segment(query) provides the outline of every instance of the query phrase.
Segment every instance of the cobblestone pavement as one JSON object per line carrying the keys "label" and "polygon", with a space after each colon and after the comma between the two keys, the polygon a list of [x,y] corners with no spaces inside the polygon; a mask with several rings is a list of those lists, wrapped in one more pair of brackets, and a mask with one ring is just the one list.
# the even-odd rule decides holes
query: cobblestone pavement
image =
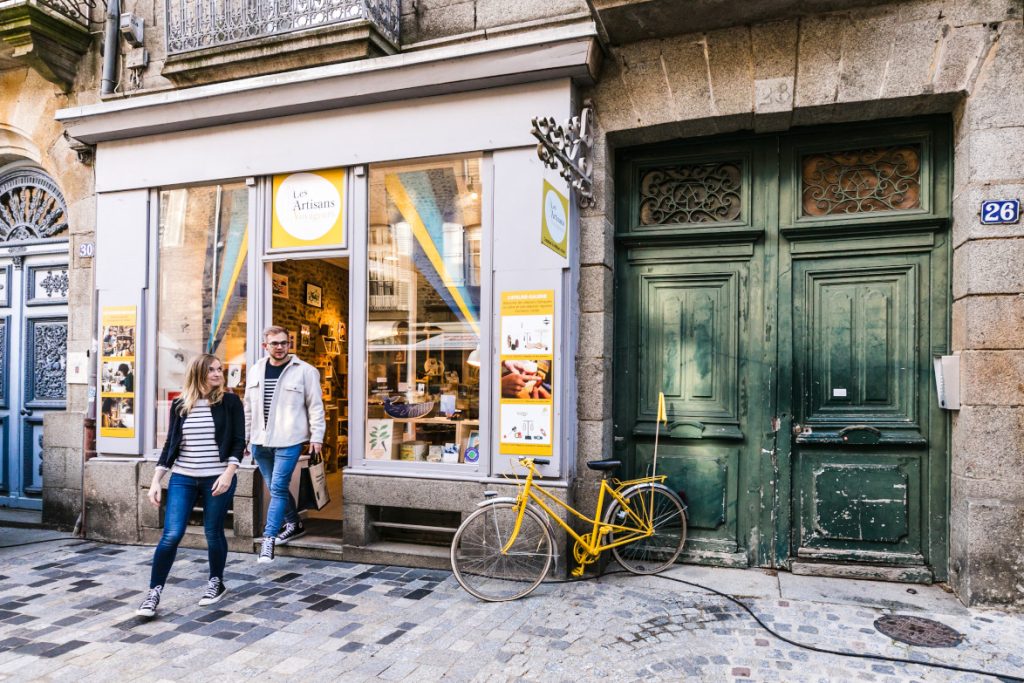
{"label": "cobblestone pavement", "polygon": [[[658,578],[612,574],[595,581],[545,584],[527,599],[505,604],[482,604],[462,591],[448,572],[278,557],[271,565],[257,565],[253,555],[230,554],[226,578],[230,593],[216,607],[200,608],[195,604],[205,585],[206,557],[203,551],[181,549],[156,619],[144,620],[133,615],[147,585],[151,548],[68,540],[0,550],[0,680],[95,681],[144,679],[148,681],[323,680],[586,681],[590,680],[939,681],[988,681],[992,677],[814,652],[784,643],[763,630],[739,607],[716,595]],[[940,588],[814,578],[750,570],[680,567],[666,573],[740,595],[766,623],[788,638],[822,648],[946,663],[1024,677],[1024,616],[993,611],[967,610]],[[894,613],[933,617],[966,636],[955,648],[916,648],[898,644],[874,630],[875,618]],[[0,528],[0,545],[55,535],[51,532],[15,533]]]}

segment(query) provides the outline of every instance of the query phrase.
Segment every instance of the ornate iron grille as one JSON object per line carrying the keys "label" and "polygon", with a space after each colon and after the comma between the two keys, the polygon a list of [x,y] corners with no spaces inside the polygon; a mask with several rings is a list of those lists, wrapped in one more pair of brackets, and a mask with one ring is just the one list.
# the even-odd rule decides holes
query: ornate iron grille
{"label": "ornate iron grille", "polygon": [[693,164],[654,169],[644,172],[640,180],[640,224],[644,226],[695,223],[732,222],[740,219],[742,211],[742,163],[737,161]]}
{"label": "ornate iron grille", "polygon": [[374,24],[383,36],[397,46],[399,41],[400,0],[166,0],[167,30],[167,53],[172,55],[319,27],[366,19]]}
{"label": "ornate iron grille", "polygon": [[56,184],[41,172],[30,170],[18,170],[0,178],[0,242],[17,242],[55,237],[66,231],[68,227],[64,198]]}
{"label": "ornate iron grille", "polygon": [[810,154],[802,159],[802,210],[804,216],[818,216],[908,210],[920,208],[920,147],[915,144],[889,147]]}
{"label": "ornate iron grille", "polygon": [[34,0],[40,5],[50,8],[61,15],[83,26],[88,26],[90,19],[92,10],[96,8],[97,4],[96,0]]}

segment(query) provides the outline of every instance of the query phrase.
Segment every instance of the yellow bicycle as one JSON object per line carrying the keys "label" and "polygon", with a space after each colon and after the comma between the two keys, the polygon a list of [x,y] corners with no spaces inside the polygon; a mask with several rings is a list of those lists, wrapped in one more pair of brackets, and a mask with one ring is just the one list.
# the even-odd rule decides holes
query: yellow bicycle
{"label": "yellow bicycle", "polygon": [[[550,520],[554,520],[575,540],[573,554],[577,564],[572,575],[581,576],[586,565],[595,561],[604,550],[611,550],[616,560],[628,571],[638,574],[653,574],[671,566],[680,554],[686,539],[685,506],[677,494],[665,485],[663,475],[621,481],[608,476],[621,464],[617,459],[587,462],[589,469],[603,472],[595,513],[590,518],[554,496],[534,481],[538,476],[537,466],[550,463],[547,459],[522,457],[517,461],[528,470],[517,497],[485,499],[461,524],[453,539],[450,556],[455,578],[466,591],[484,601],[506,601],[526,596],[543,581],[552,564],[556,548]],[[551,505],[562,508],[591,527],[589,532],[578,534],[555,511]]]}

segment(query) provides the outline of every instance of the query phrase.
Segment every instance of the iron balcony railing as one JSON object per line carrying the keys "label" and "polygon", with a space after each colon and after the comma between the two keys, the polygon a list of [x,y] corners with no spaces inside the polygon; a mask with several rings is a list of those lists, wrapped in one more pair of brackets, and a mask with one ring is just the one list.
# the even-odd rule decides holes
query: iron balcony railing
{"label": "iron balcony railing", "polygon": [[51,13],[59,16],[83,27],[88,27],[91,13],[96,8],[96,0],[0,0],[0,10],[19,6],[30,5],[42,8]]}
{"label": "iron balcony railing", "polygon": [[166,0],[167,28],[167,54],[174,55],[320,27],[364,20],[371,22],[384,37],[397,47],[399,38],[400,0]]}

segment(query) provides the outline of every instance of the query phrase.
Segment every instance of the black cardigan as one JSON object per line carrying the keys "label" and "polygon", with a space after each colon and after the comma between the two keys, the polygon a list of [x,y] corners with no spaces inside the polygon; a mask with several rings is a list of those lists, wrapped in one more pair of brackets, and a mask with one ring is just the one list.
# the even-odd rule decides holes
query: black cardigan
{"label": "black cardigan", "polygon": [[[244,411],[241,400],[234,393],[226,392],[220,402],[210,407],[215,429],[214,434],[221,461],[226,463],[232,455],[241,461],[246,443]],[[170,425],[165,443],[157,466],[170,468],[178,456],[183,436],[183,424],[185,419],[180,413],[181,399],[177,398],[172,401],[170,412]]]}

